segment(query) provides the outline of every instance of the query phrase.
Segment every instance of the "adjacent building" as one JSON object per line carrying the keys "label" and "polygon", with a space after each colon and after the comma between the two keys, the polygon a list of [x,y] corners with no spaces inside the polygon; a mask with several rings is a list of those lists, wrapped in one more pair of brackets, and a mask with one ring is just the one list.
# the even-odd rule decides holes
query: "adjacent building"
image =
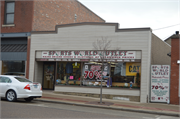
{"label": "adjacent building", "polygon": [[171,45],[171,52],[167,54],[171,57],[171,75],[170,90],[170,103],[173,104],[179,104],[180,102],[180,76],[179,78],[180,74],[180,38],[179,31],[176,31],[176,34],[173,35],[167,39],[165,41]]}
{"label": "adjacent building", "polygon": [[21,75],[25,76],[29,79],[29,67],[30,51],[31,35],[31,31],[50,31],[55,30],[55,26],[57,25],[73,23],[86,22],[106,22],[82,4],[76,0],[54,0],[42,1],[36,0],[26,1],[6,0],[1,2],[1,49],[0,70],[0,74],[10,74]]}

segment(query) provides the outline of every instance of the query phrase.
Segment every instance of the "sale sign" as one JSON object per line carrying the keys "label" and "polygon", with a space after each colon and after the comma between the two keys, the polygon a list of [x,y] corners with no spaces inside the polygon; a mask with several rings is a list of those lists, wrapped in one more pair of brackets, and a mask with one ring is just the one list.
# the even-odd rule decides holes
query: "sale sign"
{"label": "sale sign", "polygon": [[170,66],[168,65],[152,65],[151,68],[151,98],[151,102],[168,102],[170,98],[169,97],[169,91],[170,87],[169,89],[170,81]]}
{"label": "sale sign", "polygon": [[92,80],[101,81],[102,77],[107,75],[108,73],[109,66],[108,65],[104,65],[103,67],[103,71],[102,69],[102,65],[92,64],[85,64],[84,67],[84,78],[87,79]]}

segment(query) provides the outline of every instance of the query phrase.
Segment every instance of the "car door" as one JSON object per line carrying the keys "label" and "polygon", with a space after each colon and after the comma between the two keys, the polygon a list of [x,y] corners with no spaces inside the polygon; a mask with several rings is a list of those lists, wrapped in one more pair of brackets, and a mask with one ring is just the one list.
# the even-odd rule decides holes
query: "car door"
{"label": "car door", "polygon": [[3,94],[2,91],[3,93],[2,88],[3,90],[2,86],[2,82],[3,83],[0,75],[0,96],[3,97]]}
{"label": "car door", "polygon": [[5,97],[5,94],[8,89],[9,89],[10,85],[10,84],[12,81],[7,77],[5,77],[1,76],[0,79],[0,95],[1,97]]}

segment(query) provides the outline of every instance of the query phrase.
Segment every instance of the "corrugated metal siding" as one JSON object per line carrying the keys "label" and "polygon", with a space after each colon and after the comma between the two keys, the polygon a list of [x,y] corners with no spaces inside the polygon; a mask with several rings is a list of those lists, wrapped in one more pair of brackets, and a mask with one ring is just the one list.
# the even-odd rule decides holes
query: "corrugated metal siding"
{"label": "corrugated metal siding", "polygon": [[24,60],[24,62],[27,58],[27,53],[25,52],[1,52],[1,60],[4,61],[2,60],[11,61],[15,61]]}
{"label": "corrugated metal siding", "polygon": [[140,94],[141,102],[145,103],[147,100],[147,95],[149,95],[149,91],[150,71],[150,60],[151,53],[150,55],[151,43],[151,31],[139,31],[115,32],[115,26],[107,26],[87,25],[81,26],[71,27],[67,27],[59,28],[58,30],[58,34],[32,34],[31,39],[30,67],[29,74],[31,78],[34,76],[35,51],[38,50],[92,50],[94,49],[92,43],[98,39],[100,39],[103,37],[108,36],[106,40],[112,40],[111,45],[112,47],[108,50],[116,50],[117,47],[121,50],[132,50],[130,51],[136,50],[143,51],[139,54],[143,55],[141,57],[141,85]]}

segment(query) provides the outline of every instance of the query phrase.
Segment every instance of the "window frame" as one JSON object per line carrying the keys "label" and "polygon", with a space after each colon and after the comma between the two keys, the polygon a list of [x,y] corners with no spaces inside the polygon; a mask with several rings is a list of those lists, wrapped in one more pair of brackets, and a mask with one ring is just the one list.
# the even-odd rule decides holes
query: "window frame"
{"label": "window frame", "polygon": [[33,83],[33,82],[23,77],[20,77],[16,76],[18,77],[14,77],[17,81],[22,82],[26,82]]}
{"label": "window frame", "polygon": [[[12,83],[12,80],[10,78],[1,76],[0,79],[0,83]],[[8,80],[8,82],[1,82],[2,78],[7,78]]]}
{"label": "window frame", "polygon": [[[15,17],[15,1],[5,1],[5,10],[4,10],[4,23],[5,25],[14,24],[14,20],[13,20],[13,23],[7,23],[7,16],[8,14],[14,14]],[[11,13],[7,13],[7,5],[8,3],[14,3],[14,12]],[[14,17],[14,18],[16,18]]]}

